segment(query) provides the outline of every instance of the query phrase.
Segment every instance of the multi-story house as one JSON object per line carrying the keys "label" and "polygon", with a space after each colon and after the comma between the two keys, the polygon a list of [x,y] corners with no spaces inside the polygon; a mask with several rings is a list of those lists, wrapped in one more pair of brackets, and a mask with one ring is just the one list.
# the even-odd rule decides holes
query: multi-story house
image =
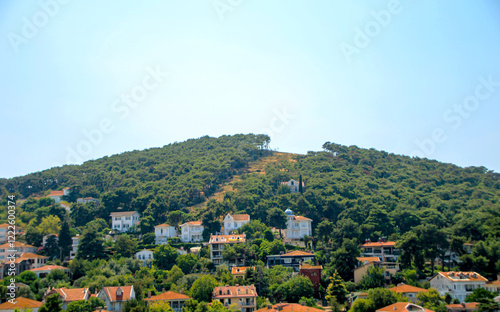
{"label": "multi-story house", "polygon": [[148,305],[152,303],[160,301],[167,302],[168,302],[170,306],[174,312],[182,312],[182,309],[184,306],[185,301],[192,299],[192,298],[186,295],[179,293],[171,291],[167,291],[155,296],[151,296],[151,292],[148,292],[148,297],[143,300],[146,301]]}
{"label": "multi-story house", "polygon": [[308,218],[301,216],[295,216],[291,209],[286,209],[285,213],[287,220],[286,228],[285,233],[285,242],[289,242],[295,240],[299,240],[305,236],[312,236],[312,220]]}
{"label": "multi-story house", "polygon": [[0,224],[0,244],[2,244],[8,241],[9,241],[9,236],[11,236],[10,241],[15,241],[15,237],[23,232],[22,228],[20,227],[4,223],[5,224]]}
{"label": "multi-story house", "polygon": [[220,301],[228,309],[230,306],[235,304],[237,309],[243,312],[251,312],[256,310],[257,304],[257,294],[256,289],[254,285],[246,286],[241,286],[238,285],[234,286],[225,286],[215,287],[212,294],[212,299]]}
{"label": "multi-story house", "polygon": [[111,311],[122,311],[124,304],[127,300],[135,299],[135,292],[133,286],[119,286],[117,287],[103,287],[99,293],[98,293],[97,297],[105,302],[106,306],[106,310]]}
{"label": "multi-story house", "polygon": [[313,285],[315,293],[318,294],[320,286],[321,286],[321,275],[322,269],[323,269],[321,265],[315,266],[317,265],[302,264],[299,271],[299,275],[307,277],[310,279]]}
{"label": "multi-story house", "polygon": [[6,243],[2,245],[0,245],[0,262],[7,260],[8,256],[13,255],[17,258],[18,257],[23,253],[36,253],[37,249],[37,247],[33,246],[20,242],[15,241],[17,242],[10,243]]}
{"label": "multi-story house", "polygon": [[[301,184],[297,181],[292,179],[287,182],[282,182],[282,185],[285,185],[289,187],[291,193],[298,193],[299,191],[299,184]],[[302,183],[302,188],[304,192],[305,190],[305,186],[303,181]]]}
{"label": "multi-story house", "polygon": [[354,282],[358,284],[367,273],[369,268],[373,267],[382,268],[384,269],[384,274],[385,282],[387,285],[391,283],[392,276],[396,274],[399,270],[399,263],[393,262],[387,262],[381,261],[379,257],[357,257],[358,262],[357,266],[354,270]]}
{"label": "multi-story house", "polygon": [[[8,260],[0,263],[0,280],[9,275],[9,271],[12,275],[12,272],[14,272],[16,276],[27,270],[38,268],[45,266],[47,261],[48,257],[39,255],[32,253],[22,253],[19,257],[12,260]],[[14,266],[12,268],[11,264]]]}
{"label": "multi-story house", "polygon": [[380,239],[376,242],[372,242],[369,240],[365,241],[365,243],[361,245],[362,250],[361,257],[377,257],[383,262],[397,262],[400,254],[398,250],[395,247],[395,242],[389,241],[385,241],[384,239]]}
{"label": "multi-story house", "polygon": [[314,262],[315,255],[312,253],[296,250],[290,252],[278,255],[267,255],[267,264],[269,268],[276,265],[280,265],[293,268],[295,272],[299,272],[301,265],[306,261],[310,260]]}
{"label": "multi-story house", "polygon": [[225,263],[230,266],[238,266],[244,259],[229,259],[228,261],[224,261],[222,254],[225,245],[231,244],[242,243],[246,243],[246,234],[242,234],[224,235],[211,235],[209,242],[210,255],[210,259],[212,263],[216,266]]}
{"label": "multi-story house", "polygon": [[79,240],[80,238],[78,233],[76,236],[72,237],[72,248],[70,252],[70,258],[71,260],[75,258],[78,250]]}
{"label": "multi-story house", "polygon": [[234,230],[236,230],[240,228],[245,224],[249,223],[250,221],[250,216],[247,214],[234,214],[236,215],[227,214],[223,221],[224,225],[224,235],[229,235]]}
{"label": "multi-story house", "polygon": [[112,229],[121,232],[126,232],[132,227],[138,224],[140,220],[140,216],[139,212],[133,211],[124,211],[120,212],[112,212],[110,216],[111,216],[112,222]]}
{"label": "multi-story house", "polygon": [[155,226],[155,244],[167,244],[168,240],[168,238],[175,237],[177,236],[177,231],[176,233],[175,227],[167,224],[162,224]]}
{"label": "multi-story house", "polygon": [[486,284],[488,280],[479,274],[475,272],[440,272],[433,276],[430,281],[430,287],[437,289],[441,296],[445,296],[446,292],[450,294],[452,298],[457,299],[463,303],[467,295],[471,294],[474,289],[479,288],[486,288]]}
{"label": "multi-story house", "polygon": [[70,194],[70,189],[68,186],[61,191],[51,191],[51,192],[47,197],[54,199],[55,203],[57,203],[61,202],[62,198],[62,196],[66,196]]}
{"label": "multi-story house", "polygon": [[148,249],[143,249],[143,250],[136,253],[135,254],[134,258],[142,261],[142,265],[144,266],[151,267],[151,264],[154,259],[153,255],[153,251]]}
{"label": "multi-story house", "polygon": [[204,228],[201,221],[190,221],[192,222],[187,222],[181,225],[180,224],[181,232],[181,242],[187,243],[190,242],[199,242],[203,241],[203,232]]}

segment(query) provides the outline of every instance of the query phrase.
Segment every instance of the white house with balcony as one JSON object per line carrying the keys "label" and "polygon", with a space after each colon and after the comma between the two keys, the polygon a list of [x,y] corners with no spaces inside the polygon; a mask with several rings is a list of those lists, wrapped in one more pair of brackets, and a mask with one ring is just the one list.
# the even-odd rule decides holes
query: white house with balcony
{"label": "white house with balcony", "polygon": [[462,303],[468,295],[472,293],[475,288],[485,288],[488,280],[476,272],[440,272],[430,279],[430,287],[437,289],[441,296],[445,296],[446,292],[450,294],[452,298],[457,299]]}
{"label": "white house with balcony", "polygon": [[158,244],[167,244],[167,239],[172,237],[176,237],[177,233],[175,227],[167,224],[161,224],[156,226],[155,227],[155,243]]}
{"label": "white house with balcony", "polygon": [[202,236],[204,228],[201,221],[190,221],[192,222],[187,222],[181,225],[180,224],[181,232],[181,242],[187,243],[190,242],[199,242],[203,241],[203,236]]}
{"label": "white house with balcony", "polygon": [[395,247],[395,242],[391,241],[385,241],[384,239],[380,239],[376,242],[371,242],[370,240],[366,240],[365,243],[360,246],[362,248],[361,257],[378,257],[380,261],[385,262],[397,262],[400,254],[398,250]]}
{"label": "white house with balcony", "polygon": [[285,213],[287,220],[285,234],[285,241],[299,240],[305,236],[312,236],[312,219],[307,218],[302,216],[295,216],[291,209],[286,209]]}
{"label": "white house with balcony", "polygon": [[134,211],[122,211],[120,212],[112,212],[110,216],[111,216],[112,222],[112,229],[116,231],[122,232],[126,232],[132,227],[138,224],[140,220],[140,215],[138,212]]}
{"label": "white house with balcony", "polygon": [[150,267],[150,265],[154,259],[153,255],[153,251],[148,249],[143,249],[143,250],[136,253],[135,254],[135,259],[140,260],[142,261],[142,265]]}
{"label": "white house with balcony", "polygon": [[76,256],[78,249],[79,241],[80,237],[78,233],[76,236],[72,237],[72,248],[70,252],[70,260],[74,259]]}
{"label": "white house with balcony", "polygon": [[224,225],[224,235],[229,235],[234,230],[236,230],[240,228],[245,224],[249,223],[250,221],[250,216],[247,214],[234,214],[236,215],[227,214],[223,221]]}
{"label": "white house with balcony", "polygon": [[229,244],[244,243],[246,242],[246,234],[242,234],[222,235],[211,235],[209,242],[209,247],[210,259],[212,263],[216,266],[224,263],[230,266],[238,266],[240,261],[243,259],[228,259],[228,261],[224,261],[222,254],[225,245]]}

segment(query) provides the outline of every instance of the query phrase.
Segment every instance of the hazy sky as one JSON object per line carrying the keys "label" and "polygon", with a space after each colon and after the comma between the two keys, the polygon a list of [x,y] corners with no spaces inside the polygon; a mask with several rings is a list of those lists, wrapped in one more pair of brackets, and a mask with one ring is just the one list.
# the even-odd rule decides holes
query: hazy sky
{"label": "hazy sky", "polygon": [[207,135],[214,136],[239,133],[269,133],[272,139],[271,146],[281,151],[302,153],[319,149],[327,141],[407,155],[425,157],[464,166],[483,166],[500,173],[500,5],[498,1],[279,1],[233,0],[178,1],[170,0],[129,1],[57,0],[26,1],[2,0],[0,4],[0,137],[3,147],[0,157],[0,177],[13,177],[68,163],[75,163],[136,149],[143,149]]}

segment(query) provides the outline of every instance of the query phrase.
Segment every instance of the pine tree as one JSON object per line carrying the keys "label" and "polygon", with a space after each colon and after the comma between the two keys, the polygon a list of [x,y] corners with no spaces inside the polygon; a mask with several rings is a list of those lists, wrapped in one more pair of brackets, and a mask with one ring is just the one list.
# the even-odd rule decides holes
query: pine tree
{"label": "pine tree", "polygon": [[40,307],[39,312],[58,312],[63,311],[62,308],[62,302],[59,294],[54,294],[47,297],[45,304]]}
{"label": "pine tree", "polygon": [[341,277],[338,273],[336,269],[334,273],[330,278],[330,284],[328,285],[326,298],[327,300],[331,300],[332,298],[336,298],[336,301],[341,304],[345,303],[347,299],[347,296],[348,292],[346,289],[344,280]]}
{"label": "pine tree", "polygon": [[62,226],[61,224],[61,229],[59,233],[59,247],[61,250],[61,261],[63,261],[65,257],[69,255],[71,249],[72,243],[72,238],[71,236],[68,222],[63,222]]}
{"label": "pine tree", "polygon": [[86,230],[83,235],[78,247],[77,258],[82,259],[92,260],[97,259],[101,259],[105,257],[102,237],[94,229],[90,228],[90,229]]}
{"label": "pine tree", "polygon": [[299,178],[299,191],[302,195],[303,191],[303,188],[302,175],[300,175]]}

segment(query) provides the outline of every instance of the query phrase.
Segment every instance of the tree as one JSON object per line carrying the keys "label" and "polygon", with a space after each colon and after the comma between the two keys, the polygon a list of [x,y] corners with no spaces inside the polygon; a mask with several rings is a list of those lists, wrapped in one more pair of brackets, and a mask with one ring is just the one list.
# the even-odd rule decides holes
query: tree
{"label": "tree", "polygon": [[484,302],[488,299],[493,299],[495,296],[495,294],[491,292],[484,288],[477,288],[472,291],[472,293],[468,295],[465,299],[466,302]]}
{"label": "tree", "polygon": [[[221,231],[221,225],[218,219],[218,216],[215,209],[211,209],[202,216],[202,223],[204,227],[203,234],[203,239],[206,241],[210,240],[209,239],[211,234],[214,234]],[[208,207],[210,203],[212,205],[216,205],[214,200],[210,200],[208,204],[207,202],[207,207]]]}
{"label": "tree", "polygon": [[331,301],[331,299],[335,298],[335,302],[342,304],[346,302],[347,298],[348,291],[346,289],[344,280],[342,279],[336,270],[335,270],[333,275],[330,278],[330,283],[327,288],[327,294],[325,298],[330,301]]}
{"label": "tree", "polygon": [[372,300],[368,299],[357,299],[359,300],[355,300],[352,306],[349,311],[350,312],[374,312],[375,310],[374,302]]}
{"label": "tree", "polygon": [[389,290],[390,289],[379,288],[375,288],[368,291],[368,299],[372,301],[375,309],[379,309],[397,302],[405,302],[408,300],[402,296],[402,295]]}
{"label": "tree", "polygon": [[27,226],[25,238],[27,243],[33,246],[40,246],[42,245],[43,237],[42,233],[35,227],[30,225]]}
{"label": "tree", "polygon": [[141,233],[144,234],[149,233],[154,231],[154,226],[155,220],[152,215],[148,215],[141,217],[140,224]]}
{"label": "tree", "polygon": [[39,312],[59,312],[63,311],[62,308],[62,301],[60,295],[58,293],[50,295],[46,298],[46,302],[40,307]]}
{"label": "tree", "polygon": [[303,186],[302,175],[300,175],[299,178],[299,191],[302,195],[303,191]]}
{"label": "tree", "polygon": [[148,305],[149,311],[150,312],[173,312],[173,310],[170,306],[168,302],[162,301],[155,301],[157,302],[152,302],[152,303]]}
{"label": "tree", "polygon": [[383,287],[384,285],[384,272],[385,272],[384,268],[378,268],[373,266],[369,268],[368,268],[367,272],[362,278],[359,284],[359,288],[367,290],[367,289]]}
{"label": "tree", "polygon": [[194,299],[189,299],[184,302],[184,305],[182,309],[182,312],[195,312],[198,305],[198,301]]}
{"label": "tree", "polygon": [[90,228],[85,230],[83,234],[79,244],[77,253],[76,258],[81,259],[93,260],[97,259],[101,259],[105,257],[102,236],[96,232],[94,228]]}
{"label": "tree", "polygon": [[297,275],[278,287],[275,295],[282,300],[285,301],[298,303],[301,297],[313,297],[314,293],[313,285],[310,279],[304,276]]}
{"label": "tree", "polygon": [[61,222],[60,218],[54,215],[49,215],[49,216],[42,218],[42,220],[40,224],[39,224],[37,228],[40,233],[44,236],[48,234],[57,234],[60,232],[61,226]]}
{"label": "tree", "polygon": [[179,225],[185,219],[185,215],[182,211],[178,210],[173,211],[169,212],[167,219],[170,225],[174,226],[177,230]]}
{"label": "tree", "polygon": [[445,298],[440,295],[439,292],[435,289],[431,288],[426,292],[421,292],[417,294],[417,298],[421,306],[428,309],[432,310],[436,312],[446,312],[447,310],[445,304]]}
{"label": "tree", "polygon": [[331,268],[337,270],[341,277],[345,280],[352,280],[353,272],[357,264],[357,260],[356,258],[359,254],[358,244],[356,239],[344,239],[341,247],[333,252],[331,258],[332,259],[330,264]]}
{"label": "tree", "polygon": [[175,263],[178,256],[177,250],[173,247],[169,245],[160,245],[155,248],[153,254],[153,259],[154,257],[153,263],[158,269],[165,270],[170,270]]}
{"label": "tree", "polygon": [[114,245],[114,249],[117,257],[123,257],[127,258],[131,257],[135,254],[137,246],[137,242],[131,239],[128,235],[124,234],[118,237]]}
{"label": "tree", "polygon": [[91,297],[87,299],[89,300],[79,300],[70,302],[67,307],[66,311],[69,312],[93,312],[99,307],[104,307],[106,303],[102,300],[96,297]]}
{"label": "tree", "polygon": [[197,261],[197,258],[192,253],[188,253],[188,254],[178,256],[176,260],[176,262],[177,266],[181,269],[184,274],[186,274],[190,273],[192,269],[195,265]]}
{"label": "tree", "polygon": [[218,284],[216,280],[213,276],[209,275],[203,275],[195,281],[190,289],[191,297],[192,297],[200,302],[204,301],[209,303],[211,300],[212,293],[214,289]]}
{"label": "tree", "polygon": [[[278,208],[271,208],[268,213],[268,218],[267,220],[271,227],[274,227],[281,230],[282,229],[286,228],[286,225],[287,219],[285,214],[284,211]],[[281,236],[281,232],[280,230],[280,234]]]}
{"label": "tree", "polygon": [[59,233],[59,237],[58,244],[59,242],[59,247],[61,250],[61,260],[62,262],[67,255],[68,257],[71,250],[72,244],[72,239],[70,231],[68,222],[63,222],[61,226],[61,229]]}
{"label": "tree", "polygon": [[323,221],[319,223],[316,229],[316,233],[319,240],[320,239],[326,244],[324,245],[329,245],[330,239],[331,241],[332,234],[334,230],[334,224],[331,222],[327,220],[323,220]]}

